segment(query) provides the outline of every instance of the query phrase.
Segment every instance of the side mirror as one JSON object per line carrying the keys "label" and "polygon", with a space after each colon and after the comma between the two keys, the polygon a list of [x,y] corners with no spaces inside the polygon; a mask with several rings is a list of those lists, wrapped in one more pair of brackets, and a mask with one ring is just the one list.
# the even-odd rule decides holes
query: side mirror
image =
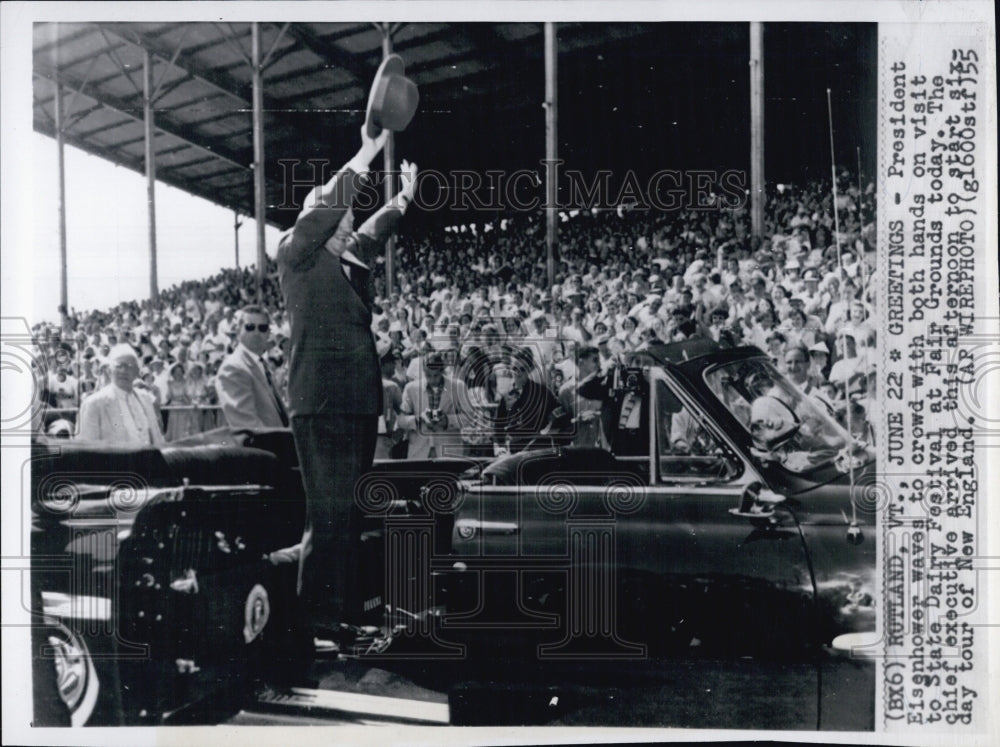
{"label": "side mirror", "polygon": [[739,506],[728,510],[730,514],[747,519],[754,523],[759,522],[770,525],[775,506],[787,500],[784,496],[764,488],[758,481],[750,484],[744,489]]}
{"label": "side mirror", "polygon": [[852,522],[849,526],[846,539],[848,543],[855,546],[860,545],[864,540],[864,536],[860,528],[857,523]]}

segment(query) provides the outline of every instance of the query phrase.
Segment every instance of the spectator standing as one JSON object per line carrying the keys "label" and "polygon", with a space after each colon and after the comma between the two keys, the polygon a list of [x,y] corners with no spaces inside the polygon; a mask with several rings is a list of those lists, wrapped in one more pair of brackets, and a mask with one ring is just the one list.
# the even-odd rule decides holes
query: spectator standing
{"label": "spectator standing", "polygon": [[558,394],[559,407],[573,419],[575,433],[572,446],[608,448],[607,441],[604,435],[601,420],[602,401],[589,399],[579,393],[580,387],[585,385],[600,374],[600,355],[597,347],[584,346],[577,349],[577,360],[578,378],[563,385]]}
{"label": "spectator standing", "polygon": [[430,353],[422,359],[422,375],[407,384],[403,391],[398,424],[407,434],[409,444],[407,458],[430,458],[461,455],[464,449],[461,433],[463,417],[462,408],[467,406],[468,398],[464,384],[445,375],[446,363],[441,353]]}
{"label": "spectator standing", "polygon": [[235,350],[222,362],[215,380],[215,386],[225,421],[231,428],[280,428],[289,426],[288,415],[280,392],[274,382],[274,374],[263,354],[267,348],[270,320],[267,311],[260,306],[253,305],[242,308],[239,316],[238,343]]}
{"label": "spectator standing", "polygon": [[166,437],[169,442],[185,438],[201,431],[200,414],[192,409],[193,402],[184,364],[177,362],[169,368],[168,395],[164,404],[170,408],[168,412]]}
{"label": "spectator standing", "polygon": [[108,357],[111,382],[85,399],[81,407],[77,439],[103,442],[113,444],[138,446],[163,444],[164,438],[151,394],[134,386],[139,374],[138,360],[134,351],[127,344],[110,349]]}
{"label": "spectator standing", "polygon": [[387,340],[380,344],[378,349],[382,380],[383,405],[378,424],[378,435],[374,459],[388,459],[392,457],[393,450],[403,435],[400,429],[398,420],[402,405],[402,391],[399,385],[393,378],[396,367],[396,352]]}
{"label": "spectator standing", "polygon": [[494,443],[496,453],[516,453],[526,448],[547,424],[557,405],[556,399],[547,387],[532,380],[530,376],[535,366],[531,350],[526,348],[519,348],[511,354],[508,361],[511,377],[509,385],[502,385],[498,379],[497,385],[500,396],[494,426]]}

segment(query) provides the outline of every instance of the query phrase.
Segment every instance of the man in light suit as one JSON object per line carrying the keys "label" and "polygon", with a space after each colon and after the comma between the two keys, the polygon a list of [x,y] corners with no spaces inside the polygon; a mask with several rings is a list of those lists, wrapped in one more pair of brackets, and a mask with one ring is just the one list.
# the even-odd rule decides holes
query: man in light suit
{"label": "man in light suit", "polygon": [[274,383],[273,373],[263,354],[267,347],[269,328],[269,316],[261,306],[247,306],[241,310],[238,325],[238,346],[222,363],[216,377],[216,387],[220,404],[227,423],[231,428],[282,428],[290,424],[282,397]]}
{"label": "man in light suit", "polygon": [[359,575],[361,514],[355,503],[356,482],[371,467],[376,445],[378,416],[382,405],[381,374],[371,323],[371,268],[413,197],[417,168],[403,161],[400,192],[354,233],[350,208],[373,159],[383,147],[388,131],[372,135],[362,126],[362,148],[331,180],[309,194],[293,228],[280,238],[277,255],[279,278],[290,322],[291,349],[288,384],[290,418],[306,495],[306,519],[300,557],[298,588],[304,611],[318,641],[332,640],[351,646],[362,611],[356,582]]}
{"label": "man in light suit", "polygon": [[445,376],[445,361],[441,353],[432,353],[425,356],[422,362],[422,376],[408,383],[404,389],[398,426],[407,432],[409,444],[407,458],[428,458],[448,456],[461,456],[463,452],[463,442],[461,436],[462,407],[469,401],[463,383]]}
{"label": "man in light suit", "polygon": [[139,375],[139,365],[136,353],[129,345],[121,344],[111,349],[108,354],[111,382],[84,400],[79,415],[78,439],[120,445],[146,446],[163,444],[165,440],[154,404],[153,395],[135,385]]}

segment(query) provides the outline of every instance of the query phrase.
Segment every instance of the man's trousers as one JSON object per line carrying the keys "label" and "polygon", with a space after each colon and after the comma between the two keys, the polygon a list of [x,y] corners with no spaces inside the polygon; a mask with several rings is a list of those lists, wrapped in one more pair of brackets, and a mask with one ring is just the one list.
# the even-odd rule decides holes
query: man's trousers
{"label": "man's trousers", "polygon": [[361,611],[359,580],[361,512],[355,498],[355,490],[360,477],[371,468],[377,436],[377,415],[336,414],[332,415],[294,415],[291,423],[306,495],[306,515],[298,577],[298,590],[308,622],[318,631],[334,628],[340,623],[358,624]]}

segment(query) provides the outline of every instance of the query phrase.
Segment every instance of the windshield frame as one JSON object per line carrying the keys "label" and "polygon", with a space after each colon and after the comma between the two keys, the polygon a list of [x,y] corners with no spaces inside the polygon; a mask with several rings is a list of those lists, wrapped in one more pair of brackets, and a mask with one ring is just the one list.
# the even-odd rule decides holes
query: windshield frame
{"label": "windshield frame", "polygon": [[[749,446],[749,451],[756,461],[763,460],[778,463],[786,471],[796,475],[807,475],[835,463],[839,453],[848,448],[853,442],[848,433],[819,402],[802,393],[790,380],[776,368],[771,360],[765,355],[757,355],[713,361],[700,372],[703,384],[710,394],[714,405],[726,412],[739,429],[740,440]],[[793,400],[788,406],[797,415],[804,410],[804,415],[799,418],[822,426],[820,435],[832,440],[829,446],[818,451],[827,457],[813,462],[801,463],[776,457],[778,449],[763,448],[741,417],[736,414],[717,393],[717,386],[710,378],[725,368],[753,365],[768,376],[773,388],[780,389],[780,394]],[[754,402],[748,402],[742,393],[734,389],[733,393],[740,398],[744,405],[752,408]],[[764,393],[758,393],[754,399],[760,399]]]}

